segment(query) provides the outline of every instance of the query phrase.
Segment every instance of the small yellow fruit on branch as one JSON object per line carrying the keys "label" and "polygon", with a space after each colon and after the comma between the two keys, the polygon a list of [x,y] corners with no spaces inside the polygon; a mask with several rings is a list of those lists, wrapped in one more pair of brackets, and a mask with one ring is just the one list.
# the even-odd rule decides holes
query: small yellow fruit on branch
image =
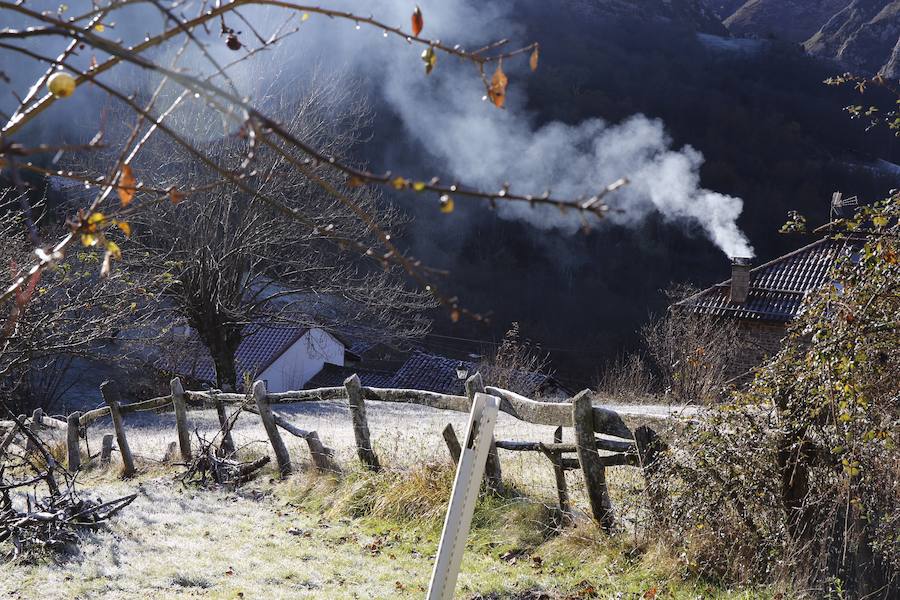
{"label": "small yellow fruit on branch", "polygon": [[56,72],[47,80],[47,87],[49,91],[54,97],[61,98],[65,98],[71,96],[75,89],[76,85],[75,79],[67,73],[61,72]]}

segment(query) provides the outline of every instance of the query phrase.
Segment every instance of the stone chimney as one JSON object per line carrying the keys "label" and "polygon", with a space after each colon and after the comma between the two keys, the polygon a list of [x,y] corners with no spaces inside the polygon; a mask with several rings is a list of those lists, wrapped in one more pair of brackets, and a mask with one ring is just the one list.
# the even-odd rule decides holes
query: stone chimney
{"label": "stone chimney", "polygon": [[732,257],[732,275],[730,287],[730,301],[733,303],[743,304],[747,299],[749,293],[751,264],[749,258]]}

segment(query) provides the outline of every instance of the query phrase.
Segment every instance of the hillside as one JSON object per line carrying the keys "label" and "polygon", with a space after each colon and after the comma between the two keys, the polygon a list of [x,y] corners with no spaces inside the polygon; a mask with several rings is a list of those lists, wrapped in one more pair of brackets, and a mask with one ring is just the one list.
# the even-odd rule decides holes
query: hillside
{"label": "hillside", "polygon": [[[740,37],[774,38],[799,43],[813,56],[835,60],[848,70],[868,74],[881,73],[889,77],[896,77],[900,72],[900,0],[824,0],[813,2],[806,0],[749,0],[724,19],[724,24],[732,35]],[[726,3],[711,1],[707,5],[715,9]],[[727,11],[727,5],[717,14],[724,15]]]}
{"label": "hillside", "polygon": [[570,10],[592,20],[614,21],[623,18],[647,22],[674,22],[680,25],[689,27],[700,32],[726,36],[727,32],[716,12],[701,0],[568,0],[566,3]]}

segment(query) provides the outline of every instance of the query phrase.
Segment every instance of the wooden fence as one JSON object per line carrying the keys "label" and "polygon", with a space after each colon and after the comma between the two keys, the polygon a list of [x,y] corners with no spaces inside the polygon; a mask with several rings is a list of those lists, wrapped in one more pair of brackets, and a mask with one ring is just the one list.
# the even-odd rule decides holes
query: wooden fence
{"label": "wooden fence", "polygon": [[[184,390],[179,379],[172,379],[170,395],[122,405],[116,385],[105,381],[100,390],[106,406],[82,413],[74,412],[65,420],[49,417],[38,408],[30,419],[19,418],[33,430],[44,427],[66,430],[69,470],[77,470],[80,465],[79,439],[86,437],[86,428],[99,419],[111,416],[117,444],[123,463],[123,476],[133,476],[135,467],[123,424],[124,416],[133,412],[172,409],[175,414],[178,448],[185,463],[192,458],[188,406],[216,408],[221,422],[225,419],[224,405],[238,405],[259,416],[272,446],[280,473],[284,476],[292,472],[293,467],[279,429],[305,440],[309,448],[315,468],[323,472],[340,473],[333,451],[325,446],[315,431],[306,431],[290,423],[272,409],[279,404],[342,400],[348,402],[358,458],[366,469],[377,471],[382,465],[372,446],[366,413],[366,401],[412,403],[439,409],[469,413],[476,393],[483,392],[498,398],[501,411],[527,423],[557,427],[552,442],[492,440],[486,471],[486,485],[495,490],[502,490],[502,472],[497,450],[539,452],[546,456],[554,472],[560,509],[565,519],[572,517],[564,472],[577,469],[582,471],[592,515],[603,528],[610,529],[615,522],[606,482],[606,468],[612,466],[630,466],[643,469],[645,476],[653,475],[657,454],[665,448],[655,432],[645,424],[631,431],[622,416],[652,421],[668,418],[646,414],[628,414],[592,405],[590,390],[583,391],[567,402],[545,402],[533,400],[503,389],[483,385],[481,375],[476,373],[466,381],[466,396],[443,394],[421,390],[362,387],[356,375],[348,377],[343,386],[273,393],[266,392],[264,381],[255,381],[250,394]],[[458,461],[460,445],[450,424],[442,431],[452,459]],[[0,440],[0,453],[13,441],[18,429],[13,426]],[[101,462],[108,462],[113,436],[104,436]],[[562,432],[565,427],[573,427],[575,443],[562,443]],[[613,453],[602,456],[599,450]],[[77,422],[78,433],[72,433]]]}

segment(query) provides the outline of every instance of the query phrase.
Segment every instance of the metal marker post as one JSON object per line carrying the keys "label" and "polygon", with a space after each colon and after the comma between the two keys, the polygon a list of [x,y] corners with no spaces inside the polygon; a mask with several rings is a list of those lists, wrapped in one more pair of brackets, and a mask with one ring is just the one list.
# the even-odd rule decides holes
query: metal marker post
{"label": "metal marker post", "polygon": [[453,597],[467,537],[473,516],[476,501],[482,481],[500,401],[497,397],[477,392],[474,399],[466,434],[466,442],[460,457],[453,489],[427,597],[428,600],[449,600]]}

